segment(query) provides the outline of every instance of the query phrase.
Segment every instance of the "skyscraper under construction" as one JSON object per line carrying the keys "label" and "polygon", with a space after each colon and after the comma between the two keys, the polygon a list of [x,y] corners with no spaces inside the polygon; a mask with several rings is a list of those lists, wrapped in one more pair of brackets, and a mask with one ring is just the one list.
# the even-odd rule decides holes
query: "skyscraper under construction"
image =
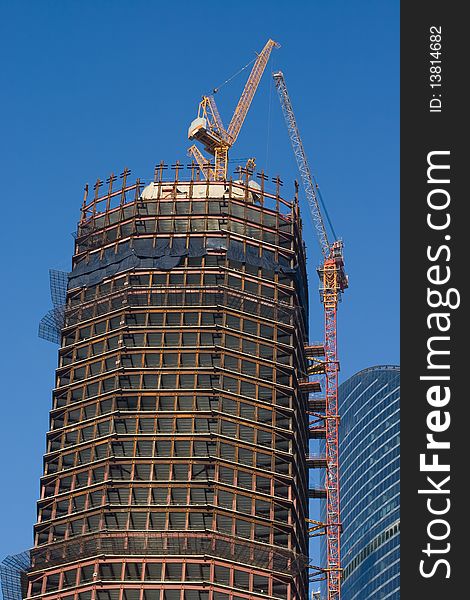
{"label": "skyscraper under construction", "polygon": [[173,176],[166,177],[161,164],[152,183],[130,182],[128,171],[97,184],[84,198],[63,310],[57,307],[62,324],[58,365],[30,569],[27,575],[27,597],[72,600],[235,600],[263,598],[302,600],[307,599],[308,512],[308,390],[299,384],[307,380],[308,306],[305,258],[297,196],[283,200],[278,178],[270,188],[263,173],[256,183],[245,169],[238,180],[200,181],[195,167],[186,176],[177,166]]}

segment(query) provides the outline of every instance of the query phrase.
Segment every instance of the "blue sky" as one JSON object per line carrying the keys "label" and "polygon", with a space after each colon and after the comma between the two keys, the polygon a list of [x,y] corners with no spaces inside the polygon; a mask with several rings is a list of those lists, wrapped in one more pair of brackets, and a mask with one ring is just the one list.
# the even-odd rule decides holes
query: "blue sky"
{"label": "blue sky", "polygon": [[[38,321],[50,307],[48,268],[68,270],[84,184],[130,167],[134,176],[150,180],[156,162],[186,161],[187,127],[196,114],[199,99],[251,60],[270,36],[283,46],[275,50],[231,157],[257,157],[257,168],[282,177],[285,197],[291,197],[297,169],[269,71],[283,69],[311,167],[316,176],[336,231],[343,239],[350,284],[340,308],[338,321],[342,381],[360,369],[377,364],[397,364],[399,360],[399,12],[398,0],[262,1],[164,3],[140,0],[3,1],[0,43],[3,60],[0,98],[3,229],[0,238],[3,276],[1,369],[3,429],[0,438],[4,487],[0,500],[0,556],[21,551],[32,544],[32,533],[58,347],[37,338]],[[311,340],[322,338],[322,315],[315,269],[321,258],[308,218],[304,213],[311,295]],[[228,123],[247,75],[247,70],[219,92],[217,100],[223,119]]]}

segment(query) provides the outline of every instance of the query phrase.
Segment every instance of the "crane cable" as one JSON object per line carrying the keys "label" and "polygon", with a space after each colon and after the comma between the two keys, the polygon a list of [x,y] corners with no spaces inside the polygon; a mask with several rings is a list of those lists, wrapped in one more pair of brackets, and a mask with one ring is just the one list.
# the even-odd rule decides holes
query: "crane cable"
{"label": "crane cable", "polygon": [[316,192],[319,199],[325,215],[330,228],[333,235],[333,240],[338,240],[338,238],[335,231],[333,226],[328,212],[319,187],[314,175],[312,173],[313,184],[314,182]]}
{"label": "crane cable", "polygon": [[[266,153],[265,162],[266,168],[265,166],[267,172],[269,169],[269,155],[270,143],[271,121],[271,117],[272,99],[274,83],[271,76],[269,81],[268,104],[267,130]],[[270,73],[274,72],[274,59],[272,55],[268,58],[272,68]]]}
{"label": "crane cable", "polygon": [[257,60],[258,56],[257,56],[253,59],[238,71],[235,73],[221,84],[213,89],[212,92],[214,94],[218,93],[221,88],[231,81],[251,65]]}

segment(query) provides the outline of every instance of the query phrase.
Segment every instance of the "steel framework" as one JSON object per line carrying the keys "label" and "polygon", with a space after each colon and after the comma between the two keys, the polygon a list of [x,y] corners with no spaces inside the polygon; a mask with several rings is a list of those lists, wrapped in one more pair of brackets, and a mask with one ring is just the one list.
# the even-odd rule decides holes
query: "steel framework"
{"label": "steel framework", "polygon": [[[321,283],[320,295],[324,310],[324,353],[323,372],[325,376],[325,409],[324,420],[325,424],[326,470],[325,482],[326,502],[326,522],[323,527],[327,540],[327,565],[319,570],[327,577],[328,600],[336,600],[340,599],[341,573],[340,533],[341,535],[338,435],[339,420],[338,407],[338,378],[339,364],[337,348],[337,309],[341,294],[348,285],[348,280],[344,270],[343,245],[339,239],[330,245],[317,195],[317,186],[310,169],[297,125],[292,105],[282,71],[273,74],[281,105],[312,217],[323,256],[323,262],[318,271]],[[322,370],[317,360],[311,367],[310,374],[318,374]]]}
{"label": "steel framework", "polygon": [[[308,508],[308,436],[307,399],[298,383],[308,366],[304,344],[307,337],[306,269],[297,197],[291,202],[280,197],[281,181],[260,173],[258,187],[249,187],[249,169],[241,169],[243,181],[212,182],[199,180],[194,164],[189,178],[181,178],[182,165],[175,164],[173,178],[163,178],[164,163],[156,168],[155,180],[145,187],[140,180],[129,184],[127,169],[116,186],[114,174],[85,192],[60,332],[59,364],[44,465],[31,567],[28,571],[28,599],[116,600],[307,600]],[[63,301],[60,284],[55,301]]]}

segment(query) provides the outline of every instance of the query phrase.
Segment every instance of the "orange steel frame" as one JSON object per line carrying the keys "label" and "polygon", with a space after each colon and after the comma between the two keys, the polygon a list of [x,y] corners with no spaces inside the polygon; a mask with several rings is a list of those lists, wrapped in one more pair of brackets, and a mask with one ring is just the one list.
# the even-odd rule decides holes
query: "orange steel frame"
{"label": "orange steel frame", "polygon": [[340,551],[340,535],[341,531],[340,514],[338,431],[339,422],[338,405],[338,375],[339,365],[337,351],[337,309],[340,288],[338,279],[339,271],[335,258],[330,258],[325,261],[320,272],[323,286],[322,293],[322,299],[324,307],[325,343],[326,408],[325,415],[326,461],[327,465],[325,478],[327,521],[326,531],[327,545],[327,568],[328,596],[329,600],[340,598],[341,576]]}
{"label": "orange steel frame", "polygon": [[[273,474],[270,495],[277,501],[274,481],[289,482],[292,498],[279,498],[279,504],[287,507],[292,515],[289,522],[282,526],[292,540],[287,550],[274,544],[260,544],[257,540],[237,539],[235,529],[229,534],[220,534],[214,531],[212,537],[187,529],[181,534],[170,530],[141,532],[127,528],[132,516],[126,516],[126,524],[123,529],[103,530],[105,515],[111,511],[107,494],[113,487],[112,478],[108,477],[111,467],[125,462],[133,461],[132,473],[135,473],[137,463],[182,463],[197,459],[202,466],[213,462],[213,457],[195,454],[190,459],[178,457],[173,449],[168,455],[158,457],[154,449],[147,455],[137,455],[136,442],[141,440],[136,418],[154,419],[151,432],[147,434],[156,439],[172,437],[175,432],[174,419],[181,415],[172,416],[171,431],[160,433],[156,424],[161,412],[166,413],[176,411],[156,404],[150,413],[140,415],[142,398],[158,398],[159,404],[161,395],[174,397],[172,392],[144,388],[139,382],[136,388],[121,386],[121,380],[131,373],[143,373],[147,367],[143,361],[135,368],[126,362],[138,352],[149,354],[149,350],[140,350],[132,344],[126,345],[125,335],[148,330],[163,330],[166,326],[147,323],[141,327],[137,322],[133,323],[129,317],[138,312],[178,315],[189,307],[186,303],[169,303],[151,305],[147,302],[140,303],[139,298],[147,299],[148,288],[131,280],[139,274],[130,272],[121,276],[126,278],[126,287],[113,287],[111,291],[99,290],[99,295],[87,296],[87,287],[94,288],[94,283],[88,286],[73,288],[68,292],[67,323],[63,331],[63,346],[60,351],[61,363],[57,372],[57,387],[54,393],[54,406],[51,416],[51,430],[48,436],[48,452],[46,456],[46,470],[42,482],[42,496],[39,502],[39,516],[36,532],[38,539],[40,535],[48,535],[32,550],[33,567],[28,576],[30,583],[29,597],[40,596],[47,592],[47,576],[61,577],[58,590],[51,590],[51,599],[61,594],[61,587],[67,573],[77,567],[88,567],[93,576],[91,580],[83,579],[81,573],[75,577],[79,592],[98,589],[102,586],[107,589],[116,589],[123,584],[115,581],[101,582],[100,566],[104,562],[135,563],[142,562],[144,571],[148,564],[179,562],[183,563],[183,581],[188,590],[201,588],[201,584],[186,580],[186,564],[207,562],[210,555],[211,566],[230,563],[231,577],[235,577],[235,570],[249,574],[250,582],[257,575],[272,571],[273,587],[275,577],[285,584],[289,600],[306,598],[307,590],[306,563],[307,541],[307,480],[305,454],[308,448],[307,417],[304,411],[279,404],[279,411],[288,415],[294,424],[288,433],[296,450],[293,454],[296,458],[288,474]],[[110,245],[103,236],[114,239],[110,232],[128,223],[135,237],[150,235],[150,230],[145,233],[138,233],[143,222],[153,225],[157,222],[192,220],[209,214],[209,201],[215,185],[223,188],[226,198],[219,197],[221,211],[213,214],[220,217],[221,234],[227,235],[227,220],[239,223],[248,222],[248,210],[275,218],[276,225],[272,230],[279,238],[289,242],[288,247],[279,247],[278,251],[301,262],[303,273],[304,257],[302,250],[300,218],[297,197],[290,203],[280,197],[280,178],[273,178],[276,189],[275,193],[267,192],[264,187],[267,177],[262,171],[259,175],[260,187],[256,204],[252,201],[248,184],[248,172],[245,168],[240,170],[245,176],[245,182],[228,181],[222,184],[199,181],[197,165],[190,164],[191,179],[185,182],[190,191],[187,197],[179,191],[179,171],[183,167],[178,163],[172,167],[175,171],[175,177],[163,182],[162,174],[167,166],[161,163],[155,170],[155,197],[146,201],[141,195],[143,185],[140,180],[129,184],[130,171],[126,168],[120,176],[120,185],[114,187],[114,182],[119,179],[113,173],[105,182],[98,180],[89,195],[86,187],[82,208],[82,217],[79,227],[75,256],[84,256],[101,250],[104,245]],[[305,372],[306,361],[303,345],[306,338],[306,326],[301,308],[294,299],[292,306],[276,296],[277,300],[259,297],[260,304],[252,318],[257,322],[267,324],[269,319],[261,314],[261,305],[275,306],[277,312],[288,311],[289,323],[278,325],[289,331],[298,352],[298,374]],[[94,329],[82,339],[78,334],[78,327],[87,326],[96,322],[119,317],[121,321],[111,333],[119,335],[123,343],[116,348],[110,346],[105,352],[114,359],[110,367],[99,356],[101,372],[92,372],[90,362],[93,356],[90,339],[95,335],[106,343],[112,330],[109,321],[105,333],[98,334]],[[131,453],[121,455],[107,454],[103,459],[108,470],[102,479],[94,481],[94,466],[87,463],[82,466],[80,454],[82,447],[101,446],[111,434],[109,444],[124,441],[132,444]],[[143,505],[131,508],[148,511],[157,509],[162,512],[183,511],[177,506],[169,506],[171,490],[175,487],[172,477],[160,481],[150,478],[149,482],[131,477],[129,485],[140,490],[169,488],[164,506],[156,503],[150,507],[149,492]],[[249,293],[236,288],[232,289],[221,282],[215,285],[220,294],[225,294],[222,304],[215,306],[201,303],[199,312],[207,314],[211,311],[236,315],[244,310],[234,301]],[[72,523],[81,518],[73,504],[75,498],[86,498],[85,510],[99,515],[101,526],[95,530],[84,523],[75,537],[70,534]],[[99,380],[101,385],[97,400],[90,399],[85,395],[72,401],[72,388],[77,387],[83,390],[87,379]],[[93,435],[87,439],[83,431],[91,422],[85,412],[87,406],[96,402],[107,402],[112,396],[114,401],[109,411],[99,408],[92,418]],[[207,210],[193,214],[184,212],[179,213],[176,209],[178,204],[188,202],[204,203]],[[146,206],[155,206],[160,202],[175,206],[175,210],[162,213],[157,217],[152,212],[146,210]],[[110,390],[105,390],[102,384],[108,372],[118,374],[119,386]],[[139,409],[128,410],[117,401],[132,396],[139,396]],[[183,589],[182,583],[145,583],[146,588],[153,590],[171,588]],[[74,480],[70,487],[61,489],[59,478],[64,476],[65,468],[74,473]],[[81,368],[84,363],[88,364],[84,380],[79,378],[75,384],[75,374],[67,380],[69,370]],[[52,526],[56,520],[69,529],[62,539],[56,539]],[[201,354],[209,355],[216,346],[225,361],[221,343],[214,338],[214,345],[202,346]],[[252,503],[259,499],[260,494],[252,483],[251,488],[236,494],[250,497]],[[123,419],[135,422],[135,430],[118,431],[116,423]],[[298,392],[293,390],[292,401],[302,407],[306,406],[306,398],[299,387]],[[165,283],[151,289],[152,294],[170,296],[167,279]],[[196,414],[209,419],[219,414],[210,408],[198,408]],[[205,267],[208,274],[222,271],[229,276],[229,267],[211,265]],[[182,266],[175,268],[179,273],[201,272],[201,267]],[[288,291],[290,299],[294,291],[276,279],[271,288]],[[229,390],[220,390],[220,398],[239,399],[239,394]],[[271,227],[263,215],[259,225],[260,231],[271,233]],[[130,583],[132,589],[144,589],[143,570],[141,578]],[[179,389],[174,392],[183,397],[197,395],[198,391]],[[66,438],[70,429],[77,433],[77,437],[71,448]],[[171,295],[193,291],[183,285],[172,289]],[[172,351],[187,356],[191,349],[183,349],[178,342]],[[85,487],[77,486],[78,476],[86,471],[87,475]],[[237,597],[247,599],[256,597],[253,591],[237,593]],[[105,420],[114,423],[108,432],[98,430]],[[244,212],[242,217],[232,214],[228,208],[233,205]],[[214,235],[219,233],[219,229],[198,231],[197,235]],[[129,513],[132,502],[132,495],[127,495],[123,505]],[[67,508],[65,512],[58,514],[58,504],[66,498]],[[255,526],[256,517],[251,513],[245,518],[250,527]],[[274,456],[278,449],[264,450],[262,446],[255,451]],[[190,432],[184,434],[184,439],[192,439],[197,432],[193,424]],[[65,463],[65,454],[73,450],[73,464]],[[252,402],[257,411],[265,407],[261,399]],[[235,417],[227,417],[232,423],[244,422],[237,412]],[[243,547],[245,554],[243,560],[237,558],[237,549]],[[151,352],[164,354],[160,344],[156,344]],[[86,358],[78,354],[78,349],[88,347]],[[214,392],[201,388],[200,394],[212,396]],[[69,415],[76,409],[80,410],[78,419]],[[212,432],[198,437],[197,439],[213,438]],[[269,514],[274,522],[275,508],[273,503]],[[97,504],[91,503],[91,494],[100,499]],[[194,188],[206,193],[199,196],[192,193]],[[241,440],[236,440],[239,447],[250,446]],[[178,371],[178,378],[184,369],[176,367],[169,370]],[[239,276],[251,281],[250,272]],[[240,463],[239,470],[245,472],[249,468]],[[181,237],[180,229],[176,229],[172,236]],[[212,293],[214,285],[207,284],[207,292]],[[292,386],[299,376],[290,375]],[[226,510],[216,505],[211,512]],[[97,307],[109,302],[101,313]],[[199,507],[190,507],[183,510],[188,513]],[[242,333],[234,332],[234,336],[242,340]],[[241,357],[238,345],[233,354]],[[261,363],[263,358],[253,357],[254,362]],[[231,509],[235,515],[236,504],[234,499]],[[125,235],[118,233],[116,244]],[[121,500],[113,502],[121,510]],[[166,370],[162,367],[153,367],[154,371]],[[278,351],[291,354],[291,350],[282,349]],[[199,294],[201,286],[197,285],[194,289]],[[286,563],[293,573],[287,573]],[[254,464],[253,472],[261,466]],[[108,554],[108,558],[103,559],[101,554]],[[199,484],[192,482],[192,487],[196,488]],[[234,238],[243,234],[232,233]],[[208,367],[210,373],[215,372],[212,367]],[[210,331],[215,330],[215,326],[209,326]],[[250,292],[250,301],[255,298]],[[292,478],[296,474],[296,485]],[[260,423],[260,429],[267,429]],[[266,545],[269,551],[263,553]],[[94,224],[99,219],[100,226]],[[239,380],[245,376],[241,372]],[[162,414],[168,419],[170,414]],[[118,274],[111,277],[117,280]],[[276,421],[278,429],[282,426]],[[105,193],[99,193],[104,187]],[[233,478],[233,487],[237,484]],[[172,277],[170,272],[165,277]],[[260,567],[261,558],[264,566]],[[204,329],[202,324],[197,328]],[[277,563],[283,566],[276,568]],[[79,439],[80,444],[75,451]],[[150,523],[148,515],[146,523]],[[281,232],[280,224],[284,225]],[[181,440],[184,432],[179,435]]]}

